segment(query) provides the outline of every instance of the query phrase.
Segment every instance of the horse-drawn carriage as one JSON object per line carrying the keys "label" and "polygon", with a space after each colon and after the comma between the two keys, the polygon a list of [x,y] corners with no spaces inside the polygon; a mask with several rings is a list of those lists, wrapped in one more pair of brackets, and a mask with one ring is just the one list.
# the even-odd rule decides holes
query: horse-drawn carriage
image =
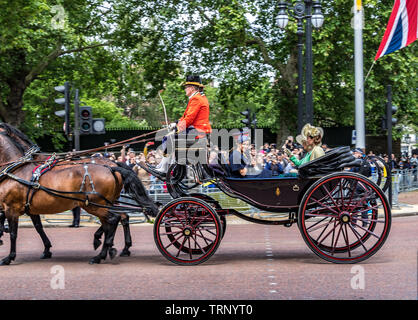
{"label": "horse-drawn carriage", "polygon": [[[165,177],[168,191],[173,198],[157,215],[154,225],[154,238],[159,251],[169,260],[180,265],[196,265],[208,260],[217,250],[225,233],[228,215],[233,215],[251,222],[265,224],[290,226],[296,222],[303,238],[310,249],[321,258],[334,263],[355,263],[367,259],[379,250],[388,236],[391,224],[391,210],[384,192],[379,185],[386,188],[387,184],[383,176],[387,169],[381,159],[371,158],[367,160],[376,171],[376,183],[370,179],[357,173],[344,171],[345,167],[358,167],[362,160],[356,159],[351,153],[349,147],[340,147],[330,151],[323,156],[299,167],[299,174],[291,176],[286,175],[269,178],[231,178],[228,165],[219,157],[217,164],[187,163],[179,164],[178,161],[171,165]],[[258,216],[242,213],[230,208],[222,208],[220,202],[205,193],[188,193],[196,184],[189,185],[185,183],[187,169],[194,172],[198,183],[210,182],[217,186],[221,192],[233,198],[237,198],[258,209]]]}
{"label": "horse-drawn carriage", "polygon": [[[216,165],[199,162],[180,161],[176,150],[176,159],[164,177],[157,177],[167,182],[167,190],[174,199],[159,210],[147,195],[144,188],[136,175],[121,163],[114,163],[105,159],[79,158],[65,154],[55,158],[41,152],[19,131],[6,124],[0,124],[0,149],[6,151],[1,153],[0,192],[1,208],[6,214],[0,216],[0,237],[3,230],[4,217],[8,218],[11,243],[10,254],[0,261],[0,265],[8,265],[16,258],[16,241],[19,216],[25,213],[29,215],[44,243],[45,248],[42,258],[51,258],[50,242],[43,230],[39,215],[62,212],[78,205],[99,218],[103,226],[95,233],[94,246],[96,250],[101,243],[99,239],[104,232],[105,238],[101,252],[89,261],[97,264],[108,255],[113,258],[117,252],[113,247],[113,240],[119,220],[124,225],[126,246],[121,254],[129,255],[130,238],[128,224],[119,213],[129,211],[136,211],[146,208],[157,215],[154,222],[154,239],[159,250],[168,260],[181,265],[196,265],[209,259],[216,251],[226,230],[228,215],[234,215],[249,221],[257,223],[290,226],[296,222],[302,236],[309,248],[322,259],[337,263],[355,263],[365,260],[377,252],[384,243],[389,233],[391,222],[391,210],[383,190],[388,186],[383,174],[388,170],[380,158],[368,159],[376,169],[378,178],[375,182],[359,174],[343,171],[347,167],[358,166],[360,162],[351,155],[348,147],[336,148],[323,156],[299,167],[299,175],[244,179],[230,177],[229,166],[220,159]],[[195,186],[209,181],[217,186],[221,192],[261,210],[257,215],[249,215],[230,208],[223,208],[219,201],[206,194],[189,192]],[[118,200],[122,186],[138,202],[138,206]],[[185,180],[188,169],[195,173],[195,183],[187,184]],[[143,135],[129,139],[135,143],[144,142]],[[199,148],[208,160],[208,145]],[[192,147],[177,141],[177,145],[186,145],[186,150]],[[81,152],[75,155],[86,154],[94,149]],[[126,142],[126,140],[112,145],[114,147]]]}

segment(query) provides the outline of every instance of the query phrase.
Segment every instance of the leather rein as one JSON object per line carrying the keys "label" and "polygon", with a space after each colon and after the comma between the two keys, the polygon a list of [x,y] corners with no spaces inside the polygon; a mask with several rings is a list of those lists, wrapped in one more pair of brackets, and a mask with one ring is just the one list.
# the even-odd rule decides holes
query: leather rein
{"label": "leather rein", "polygon": [[[57,153],[38,153],[39,149],[40,150],[38,146],[33,146],[25,153],[28,153],[33,148],[37,148],[37,151],[31,153],[32,156],[41,155],[46,156],[50,156],[54,155],[58,157],[57,158],[58,162],[71,160],[76,157],[89,154],[98,152],[103,150],[108,149],[114,148],[122,146],[130,141],[130,144],[136,144],[155,140],[154,138],[140,139],[149,135],[153,134],[157,132],[166,129],[160,129],[131,138],[111,144],[104,146],[91,149],[84,150],[71,152]],[[16,163],[21,161],[26,155],[16,160],[4,163],[0,163],[0,168],[6,166],[12,165]],[[37,160],[31,159],[26,159],[25,163],[40,163],[46,161],[43,159]],[[141,140],[136,141],[137,139]]]}
{"label": "leather rein", "polygon": [[[34,160],[32,156],[41,155],[49,156],[45,153],[38,153],[41,149],[36,145],[30,147],[23,156],[16,160],[0,164],[0,167],[5,167],[0,172],[0,183],[4,178],[9,178],[28,187],[27,197],[25,207],[25,213],[29,214],[31,200],[36,191],[41,190],[51,195],[62,198],[83,202],[86,206],[91,205],[112,210],[113,212],[124,211],[137,211],[140,206],[135,206],[130,203],[117,200],[116,203],[120,204],[119,206],[112,203],[102,195],[94,190],[93,184],[93,191],[87,192],[82,190],[73,192],[59,191],[42,186],[37,180],[28,181],[17,176],[11,173],[24,165],[30,163],[37,163],[46,162],[46,159],[38,160]],[[56,166],[61,165],[68,165],[63,161],[69,161],[86,154],[94,153],[102,150],[121,146],[127,143],[134,144],[155,140],[152,138],[140,139],[164,129],[160,129],[148,133],[105,146],[91,149],[67,153],[51,154],[50,156],[56,160]],[[89,195],[96,195],[107,203],[107,206],[89,201]],[[86,174],[92,184],[91,178],[86,168],[86,172],[83,178],[83,186],[85,181]],[[77,164],[93,164],[100,165],[93,160],[89,163],[74,163]],[[84,199],[77,198],[76,195],[85,195]],[[146,212],[143,212],[148,221],[151,221]]]}

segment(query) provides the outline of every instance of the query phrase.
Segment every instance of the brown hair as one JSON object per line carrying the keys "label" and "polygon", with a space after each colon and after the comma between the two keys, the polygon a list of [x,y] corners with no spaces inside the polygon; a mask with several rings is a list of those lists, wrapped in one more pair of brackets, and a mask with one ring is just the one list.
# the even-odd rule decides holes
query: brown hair
{"label": "brown hair", "polygon": [[320,136],[322,135],[318,135],[314,137],[310,136],[308,136],[312,139],[313,139],[314,144],[317,145],[321,144],[322,137]]}

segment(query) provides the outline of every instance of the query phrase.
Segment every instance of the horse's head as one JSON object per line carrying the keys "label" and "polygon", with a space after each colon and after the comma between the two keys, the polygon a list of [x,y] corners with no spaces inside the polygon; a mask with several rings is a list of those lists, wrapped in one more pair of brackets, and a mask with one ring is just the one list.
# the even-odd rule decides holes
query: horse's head
{"label": "horse's head", "polygon": [[20,131],[12,126],[6,123],[0,123],[0,162],[6,162],[15,160],[23,156],[28,149],[35,144],[30,139]]}

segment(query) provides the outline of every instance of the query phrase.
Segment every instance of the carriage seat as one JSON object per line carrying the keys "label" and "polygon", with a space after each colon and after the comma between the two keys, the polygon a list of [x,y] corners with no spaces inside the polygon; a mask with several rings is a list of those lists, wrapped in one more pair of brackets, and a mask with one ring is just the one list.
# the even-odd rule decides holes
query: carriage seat
{"label": "carriage seat", "polygon": [[213,171],[214,174],[218,176],[229,177],[231,176],[231,172],[228,163],[222,153],[219,152],[215,161],[209,164],[209,168]]}
{"label": "carriage seat", "polygon": [[182,160],[188,162],[187,158],[191,151],[197,158],[207,159],[208,155],[207,153],[208,147],[208,140],[204,137],[199,139],[183,137],[177,137],[173,139],[174,147],[173,145],[175,157],[178,161]]}
{"label": "carriage seat", "polygon": [[330,173],[341,171],[346,167],[359,167],[363,161],[360,159],[358,159],[353,156],[348,146],[344,146],[335,148],[327,152],[323,156],[313,160],[300,166],[299,166],[298,170],[301,177],[329,174]]}

